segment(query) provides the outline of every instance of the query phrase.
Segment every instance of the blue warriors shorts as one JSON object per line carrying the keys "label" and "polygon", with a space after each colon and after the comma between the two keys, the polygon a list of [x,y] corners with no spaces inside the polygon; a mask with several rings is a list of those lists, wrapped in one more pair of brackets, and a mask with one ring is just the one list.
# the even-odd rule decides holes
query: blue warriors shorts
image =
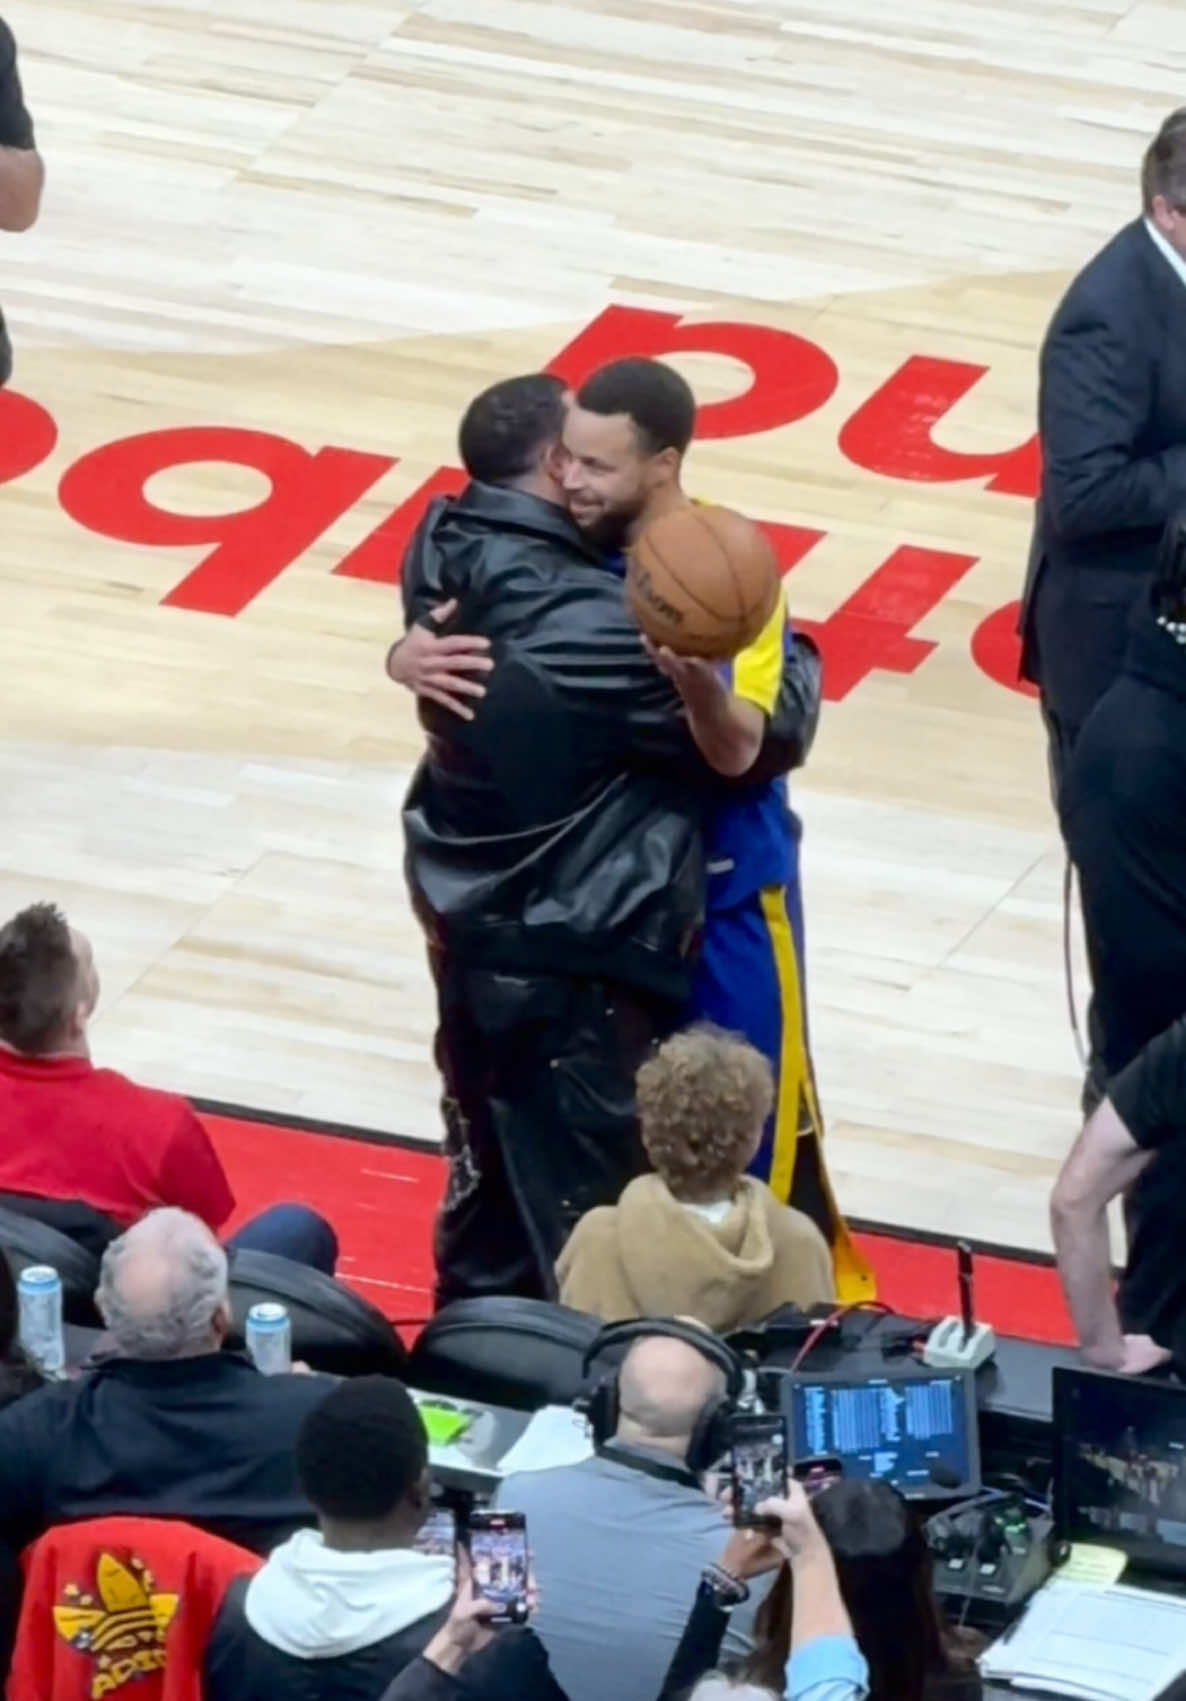
{"label": "blue warriors shorts", "polygon": [[838,1298],[846,1304],[875,1297],[873,1274],[853,1243],[833,1196],[823,1156],[823,1130],[808,1046],[803,966],[803,922],[798,882],[788,887],[766,887],[734,907],[709,913],[688,1019],[704,1020],[745,1037],[770,1060],[776,1083],[776,1102],[751,1172],[766,1180],[777,1197],[810,1214],[832,1246]]}

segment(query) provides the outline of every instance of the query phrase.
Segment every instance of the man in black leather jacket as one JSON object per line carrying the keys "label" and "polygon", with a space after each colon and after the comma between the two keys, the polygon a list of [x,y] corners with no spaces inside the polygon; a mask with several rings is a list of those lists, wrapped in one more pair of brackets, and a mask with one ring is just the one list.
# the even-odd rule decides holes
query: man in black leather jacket
{"label": "man in black leather jacket", "polygon": [[563,509],[558,446],[564,411],[564,387],[553,377],[534,375],[494,386],[471,405],[461,429],[461,454],[473,481],[459,500],[434,504],[412,543],[402,571],[407,627],[456,601],[456,627],[487,639],[494,664],[479,712],[469,720],[421,699],[429,749],[405,801],[406,872],[414,906],[426,932],[440,1015],[436,1057],[443,1077],[449,1188],[437,1225],[438,1303],[483,1292],[555,1297],[553,1264],[574,1222],[594,1204],[611,1202],[645,1165],[634,1117],[633,1073],[654,1042],[675,1028],[688,993],[705,892],[699,818],[710,787],[721,783],[693,742],[677,694],[647,658],[619,585]]}

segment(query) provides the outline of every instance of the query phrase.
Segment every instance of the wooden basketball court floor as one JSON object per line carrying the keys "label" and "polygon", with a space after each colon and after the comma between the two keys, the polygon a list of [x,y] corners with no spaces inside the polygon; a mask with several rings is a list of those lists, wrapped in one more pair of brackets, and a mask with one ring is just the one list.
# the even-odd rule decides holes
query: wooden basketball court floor
{"label": "wooden basketball court floor", "polygon": [[822,626],[832,692],[810,767],[793,786],[805,822],[812,1023],[837,1189],[853,1215],[1040,1248],[1049,1182],[1076,1126],[1077,1069],[1061,986],[1061,873],[1034,701],[1011,688],[1010,610],[1020,585],[1029,525],[1036,343],[1065,279],[1135,208],[1135,170],[1148,133],[1186,94],[1186,46],[1178,0],[902,0],[489,0],[7,0],[50,178],[40,227],[0,245],[0,293],[19,351],[14,385],[0,402],[0,909],[50,896],[93,936],[106,989],[94,1037],[99,1059],[165,1086],[242,1105],[437,1140],[430,989],[402,885],[398,806],[420,739],[410,706],[382,677],[383,651],[400,626],[391,569],[411,498],[451,459],[458,411],[489,380],[578,352],[670,351],[709,405],[688,475],[693,490],[779,525],[795,615]]}

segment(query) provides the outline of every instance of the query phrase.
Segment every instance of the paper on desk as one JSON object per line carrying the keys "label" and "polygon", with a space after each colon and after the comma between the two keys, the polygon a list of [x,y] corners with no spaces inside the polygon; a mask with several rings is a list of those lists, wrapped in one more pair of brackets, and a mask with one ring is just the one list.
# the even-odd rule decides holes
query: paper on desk
{"label": "paper on desk", "polygon": [[586,1419],[568,1406],[550,1405],[535,1413],[523,1433],[498,1463],[498,1470],[504,1476],[519,1472],[532,1472],[580,1462],[592,1456],[593,1448]]}
{"label": "paper on desk", "polygon": [[1056,1571],[1055,1576],[1058,1582],[1086,1586],[1107,1587],[1119,1579],[1127,1563],[1127,1556],[1123,1551],[1105,1546],[1088,1543],[1071,1543],[1067,1560]]}

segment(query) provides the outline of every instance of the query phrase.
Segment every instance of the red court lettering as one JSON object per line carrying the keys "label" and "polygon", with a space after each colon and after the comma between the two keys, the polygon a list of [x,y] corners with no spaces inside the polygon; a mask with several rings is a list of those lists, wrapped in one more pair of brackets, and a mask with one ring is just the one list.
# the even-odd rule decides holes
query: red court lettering
{"label": "red court lettering", "polygon": [[1039,693],[1035,685],[1019,676],[1021,641],[1017,631],[1020,603],[1015,601],[983,618],[972,637],[970,646],[973,659],[982,672],[996,683],[1026,696],[1037,697]]}
{"label": "red court lettering", "polygon": [[987,478],[988,490],[1031,498],[1038,495],[1041,465],[1038,436],[1008,451],[960,452],[936,443],[933,434],[936,426],[988,371],[988,367],[923,356],[912,356],[850,418],[839,433],[839,448],[851,462],[869,471],[896,479],[926,482],[948,482]]}
{"label": "red court lettering", "polygon": [[[166,605],[228,616],[237,615],[374,485],[395,462],[389,457],[329,446],[312,453],[287,439],[260,431],[219,427],[193,427],[158,431],[118,440],[86,455],[65,472],[59,492],[63,507],[78,523],[105,536],[136,544],[172,547],[212,545],[209,553],[162,600]],[[149,479],[165,470],[206,462],[224,462],[257,470],[269,479],[272,489],[258,505],[224,514],[187,516],[158,507],[144,493]]]}
{"label": "red court lettering", "polygon": [[697,412],[696,435],[699,439],[729,438],[771,431],[811,415],[832,396],[838,381],[838,369],[828,354],[816,344],[789,331],[761,325],[727,321],[688,322],[676,314],[611,305],[552,360],[547,369],[575,388],[600,366],[625,357],[661,358],[682,353],[723,355],[749,368],[752,383],[741,395],[702,405]]}
{"label": "red court lettering", "polygon": [[19,478],[43,462],[55,447],[58,435],[56,423],[50,413],[39,404],[19,393],[8,389],[0,389],[0,484]]}
{"label": "red court lettering", "polygon": [[441,467],[431,475],[365,539],[333,569],[334,574],[372,582],[394,584],[399,582],[403,556],[432,499],[458,493],[465,487],[466,476],[460,468]]}
{"label": "red court lettering", "polygon": [[977,557],[903,544],[828,618],[820,623],[795,618],[795,625],[815,637],[823,657],[823,697],[840,702],[875,671],[912,673],[937,646],[933,641],[912,637],[912,628],[934,608],[974,564]]}

